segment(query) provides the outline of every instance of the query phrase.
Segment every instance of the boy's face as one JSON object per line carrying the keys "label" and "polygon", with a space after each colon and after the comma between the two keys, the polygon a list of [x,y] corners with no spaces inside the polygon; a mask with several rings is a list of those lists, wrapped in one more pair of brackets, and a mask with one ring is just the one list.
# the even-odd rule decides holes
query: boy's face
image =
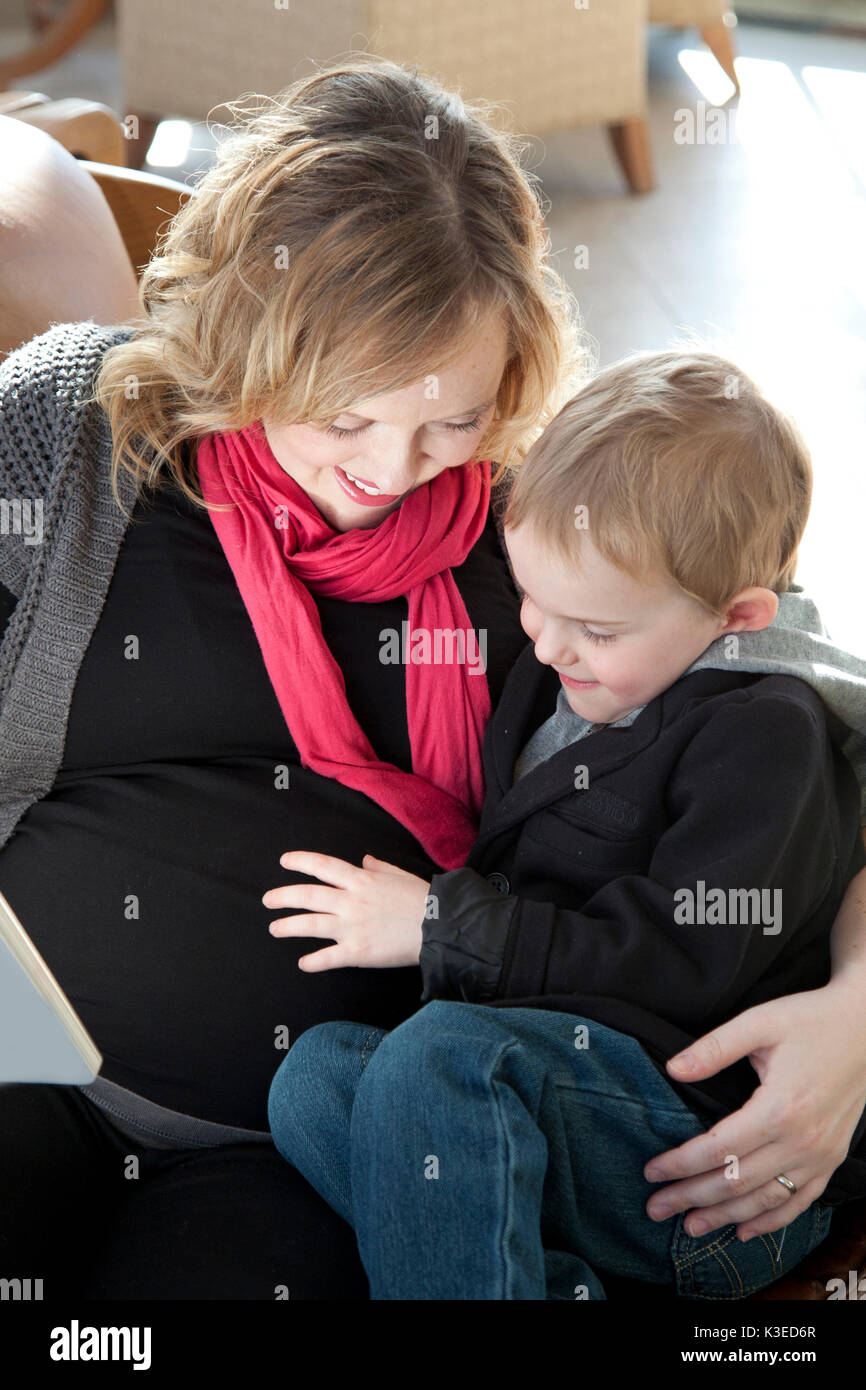
{"label": "boy's face", "polygon": [[664,576],[637,580],[603,559],[585,534],[580,537],[580,563],[569,567],[557,558],[529,523],[515,529],[506,528],[505,538],[515,577],[523,595],[520,623],[535,645],[536,659],[558,671],[571,709],[593,723],[612,723],[645,704],[673,684],[727,626],[725,619],[711,615]]}

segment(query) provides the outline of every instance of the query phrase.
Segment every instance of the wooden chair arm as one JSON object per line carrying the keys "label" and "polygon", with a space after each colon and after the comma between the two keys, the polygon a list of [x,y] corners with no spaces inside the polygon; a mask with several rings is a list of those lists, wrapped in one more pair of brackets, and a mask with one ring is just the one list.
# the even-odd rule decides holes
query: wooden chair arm
{"label": "wooden chair arm", "polygon": [[88,160],[79,160],[81,167],[89,172],[99,186],[112,212],[137,275],[149,260],[155,248],[159,227],[177,213],[190,196],[194,195],[195,189],[168,178],[115,165]]}
{"label": "wooden chair arm", "polygon": [[43,130],[78,158],[97,160],[101,163],[125,166],[126,154],[124,130],[116,115],[107,105],[79,98],[65,98],[53,101],[28,99],[42,94],[3,93],[7,98],[20,98],[18,102],[0,107],[1,112]]}

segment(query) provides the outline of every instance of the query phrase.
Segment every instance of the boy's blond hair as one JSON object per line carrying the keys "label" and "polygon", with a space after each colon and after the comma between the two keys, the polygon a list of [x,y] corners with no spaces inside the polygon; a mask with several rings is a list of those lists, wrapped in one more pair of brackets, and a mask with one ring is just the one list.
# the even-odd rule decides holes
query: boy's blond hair
{"label": "boy's blond hair", "polygon": [[806,444],[793,421],[765,399],[753,381],[732,363],[710,352],[679,349],[633,354],[599,372],[562,409],[528,453],[517,473],[503,520],[512,529],[528,521],[565,562],[578,563],[582,537],[588,535],[603,558],[636,577],[660,571],[713,612],[721,613],[727,600],[744,588],[760,585],[780,594],[790,587],[811,500],[812,468]]}

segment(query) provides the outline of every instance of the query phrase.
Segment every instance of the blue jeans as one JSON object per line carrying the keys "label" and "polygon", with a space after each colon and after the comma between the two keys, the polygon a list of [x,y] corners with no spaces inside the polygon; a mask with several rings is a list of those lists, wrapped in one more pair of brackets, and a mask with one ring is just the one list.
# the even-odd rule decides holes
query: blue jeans
{"label": "blue jeans", "polygon": [[269,1118],[276,1147],[354,1229],[374,1300],[604,1299],[603,1273],[672,1286],[681,1298],[735,1300],[774,1282],[827,1236],[833,1209],[818,1200],[782,1231],[740,1242],[733,1224],[696,1238],[685,1233],[683,1214],[654,1223],[644,1209],[653,1186],[641,1172],[648,1159],[703,1132],[711,1125],[688,1109],[635,1039],[588,1020],[560,1012],[433,1000],[391,1032],[341,1021],[316,1025],[298,1038],[274,1076],[269,1097]]}

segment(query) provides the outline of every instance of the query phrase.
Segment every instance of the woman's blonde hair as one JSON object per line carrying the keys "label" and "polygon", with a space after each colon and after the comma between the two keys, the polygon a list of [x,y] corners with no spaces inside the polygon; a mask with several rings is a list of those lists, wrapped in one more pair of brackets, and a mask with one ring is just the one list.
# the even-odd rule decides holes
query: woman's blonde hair
{"label": "woman's blonde hair", "polygon": [[364,54],[322,69],[268,98],[255,93],[250,108],[225,103],[238,119],[219,141],[215,160],[169,225],[140,281],[140,299],[147,321],[129,340],[106,350],[92,393],[109,417],[113,440],[112,483],[119,505],[118,469],[153,487],[166,469],[190,500],[203,505],[193,458],[183,443],[211,432],[241,429],[267,414],[275,425],[336,418],[352,404],[418,381],[465,353],[468,338],[494,310],[504,310],[508,326],[508,358],[493,417],[473,456],[513,465],[585,374],[587,358],[576,303],[547,260],[549,245],[536,177],[520,168],[521,141],[487,123],[493,107],[466,101],[416,69]]}
{"label": "woman's blonde hair", "polygon": [[580,542],[586,535],[605,560],[637,578],[662,573],[708,610],[721,615],[727,602],[742,589],[759,585],[780,594],[790,587],[811,502],[812,470],[808,449],[795,423],[762,395],[755,383],[729,360],[691,347],[633,354],[597,373],[563,409],[525,457],[509,497],[503,525],[514,528],[528,522],[561,561],[579,565]]}

